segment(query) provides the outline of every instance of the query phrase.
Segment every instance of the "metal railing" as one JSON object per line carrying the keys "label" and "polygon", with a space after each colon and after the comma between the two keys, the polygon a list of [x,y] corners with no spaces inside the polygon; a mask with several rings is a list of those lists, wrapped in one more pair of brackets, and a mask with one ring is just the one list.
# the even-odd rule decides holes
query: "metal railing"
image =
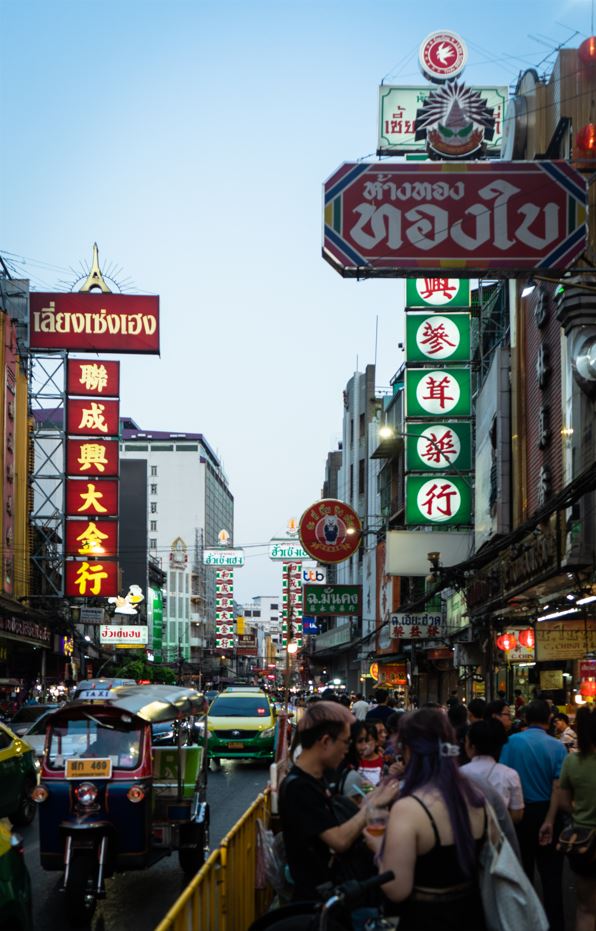
{"label": "metal railing", "polygon": [[266,791],[258,797],[225,837],[162,920],[155,931],[236,931],[247,928],[257,917],[265,912],[272,898],[272,891],[267,887],[257,890],[257,820],[261,819],[268,826],[270,811],[270,790]]}

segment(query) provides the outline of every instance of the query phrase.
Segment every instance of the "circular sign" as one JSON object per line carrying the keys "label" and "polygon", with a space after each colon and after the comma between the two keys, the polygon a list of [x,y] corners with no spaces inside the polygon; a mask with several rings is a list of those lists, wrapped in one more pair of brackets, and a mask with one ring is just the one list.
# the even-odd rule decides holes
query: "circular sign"
{"label": "circular sign", "polygon": [[455,463],[461,452],[461,442],[456,432],[446,425],[431,425],[423,430],[417,440],[417,451],[419,459],[427,466],[434,469],[443,469]]}
{"label": "circular sign", "polygon": [[458,348],[461,340],[460,330],[453,318],[434,313],[432,319],[426,316],[420,324],[415,336],[417,347],[422,354],[435,359],[446,359],[453,355]]}
{"label": "circular sign", "polygon": [[421,44],[419,51],[419,62],[423,75],[428,79],[436,83],[442,83],[457,77],[464,69],[467,59],[467,48],[461,37],[456,33],[446,30],[439,30],[429,34]]}
{"label": "circular sign", "polygon": [[449,305],[457,295],[461,287],[461,283],[460,279],[455,279],[415,279],[416,292],[425,305],[440,306]]}
{"label": "circular sign", "polygon": [[447,480],[439,484],[437,480],[431,479],[420,487],[417,496],[417,507],[429,520],[439,523],[449,520],[456,516],[461,506],[461,495],[457,486]]}
{"label": "circular sign", "polygon": [[369,668],[369,674],[373,679],[378,680],[379,678],[379,666],[377,662],[372,662]]}
{"label": "circular sign", "polygon": [[361,521],[355,511],[348,505],[336,499],[322,499],[309,507],[301,517],[299,525],[299,534],[303,549],[314,559],[323,564],[334,564],[347,560],[358,548],[362,533]]}
{"label": "circular sign", "polygon": [[418,403],[423,410],[432,415],[448,414],[459,402],[461,391],[456,378],[444,371],[427,371],[416,387],[416,396]]}

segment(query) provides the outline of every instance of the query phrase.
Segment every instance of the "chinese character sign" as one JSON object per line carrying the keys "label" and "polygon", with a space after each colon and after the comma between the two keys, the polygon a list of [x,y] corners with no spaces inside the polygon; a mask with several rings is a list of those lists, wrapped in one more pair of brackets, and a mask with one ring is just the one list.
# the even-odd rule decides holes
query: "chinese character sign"
{"label": "chinese character sign", "polygon": [[108,557],[116,557],[118,553],[118,521],[85,519],[87,520],[68,520],[66,524],[66,536],[65,555],[70,556],[103,558]]}
{"label": "chinese character sign", "polygon": [[215,625],[216,629],[216,649],[233,649],[235,644],[235,622],[234,595],[234,573],[232,568],[216,569]]}
{"label": "chinese character sign", "polygon": [[421,475],[406,475],[406,525],[467,525],[471,524],[472,490],[470,480],[462,476],[439,474],[435,476]]}
{"label": "chinese character sign", "polygon": [[69,358],[67,364],[67,391],[70,396],[86,396],[119,397],[119,375],[120,363],[115,361],[76,359]]}
{"label": "chinese character sign", "polygon": [[433,362],[437,360],[453,362],[467,362],[470,358],[470,315],[465,313],[448,315],[421,313],[409,313],[406,317],[406,362]]}
{"label": "chinese character sign", "polygon": [[299,648],[302,647],[302,627],[303,605],[302,572],[300,562],[284,562],[282,568],[282,647],[286,647],[288,643],[288,638],[297,642]]}
{"label": "chinese character sign", "polygon": [[96,560],[92,561],[86,560],[68,560],[65,564],[65,597],[112,597],[118,595],[118,566],[116,561],[104,560]]}
{"label": "chinese character sign", "polygon": [[119,435],[119,400],[100,400],[96,397],[83,400],[69,398],[67,404],[67,431],[68,435],[106,437]]}
{"label": "chinese character sign", "polygon": [[446,636],[446,630],[441,613],[397,613],[390,616],[393,637],[399,639],[414,639],[442,637]]}
{"label": "chinese character sign", "polygon": [[67,474],[73,476],[116,477],[119,473],[119,456],[118,441],[114,439],[102,439],[88,438],[86,439],[66,439],[66,450]]}
{"label": "chinese character sign", "polygon": [[470,470],[472,466],[471,422],[416,423],[408,421],[405,441],[406,453],[406,471],[448,470],[452,467],[460,472]]}
{"label": "chinese character sign", "polygon": [[471,416],[471,374],[469,369],[444,368],[439,370],[419,369],[408,369],[405,376],[406,396],[406,413],[408,417],[467,416]]}
{"label": "chinese character sign", "polygon": [[406,308],[432,308],[436,310],[461,308],[470,307],[470,279],[446,278],[416,278],[406,280]]}
{"label": "chinese character sign", "polygon": [[118,517],[119,484],[116,479],[103,479],[90,481],[67,478],[66,483],[66,512],[67,516],[87,517],[91,518],[98,517]]}

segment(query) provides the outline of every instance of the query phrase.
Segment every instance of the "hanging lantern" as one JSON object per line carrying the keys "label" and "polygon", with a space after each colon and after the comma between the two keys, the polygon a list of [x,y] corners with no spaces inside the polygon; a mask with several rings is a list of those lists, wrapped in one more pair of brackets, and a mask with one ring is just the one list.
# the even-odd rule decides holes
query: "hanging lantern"
{"label": "hanging lantern", "polygon": [[580,694],[585,698],[596,698],[596,679],[583,679],[580,683]]}
{"label": "hanging lantern", "polygon": [[582,64],[589,67],[596,67],[596,36],[590,36],[580,44],[578,51],[578,56]]}
{"label": "hanging lantern", "polygon": [[532,628],[528,628],[520,632],[518,638],[520,644],[528,649],[533,649],[535,645],[535,636],[534,632]]}
{"label": "hanging lantern", "polygon": [[593,170],[596,160],[596,124],[592,123],[588,123],[579,129],[575,137],[573,153],[573,163],[577,170]]}
{"label": "hanging lantern", "polygon": [[505,633],[498,637],[496,641],[497,647],[501,650],[505,652],[509,652],[515,648],[517,642],[515,636],[509,633]]}

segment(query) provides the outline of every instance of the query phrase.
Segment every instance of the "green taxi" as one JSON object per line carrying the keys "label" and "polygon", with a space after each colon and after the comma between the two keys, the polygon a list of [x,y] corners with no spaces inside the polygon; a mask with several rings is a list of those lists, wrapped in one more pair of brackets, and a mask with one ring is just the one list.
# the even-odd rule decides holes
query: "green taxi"
{"label": "green taxi", "polygon": [[217,763],[222,758],[259,759],[273,761],[275,756],[276,732],[276,712],[265,693],[247,689],[222,692],[213,701],[208,710],[208,757]]}
{"label": "green taxi", "polygon": [[33,750],[26,741],[15,734],[4,724],[0,724],[0,818],[9,818],[14,825],[25,826],[32,822],[37,808],[30,794],[39,782],[39,766]]}

